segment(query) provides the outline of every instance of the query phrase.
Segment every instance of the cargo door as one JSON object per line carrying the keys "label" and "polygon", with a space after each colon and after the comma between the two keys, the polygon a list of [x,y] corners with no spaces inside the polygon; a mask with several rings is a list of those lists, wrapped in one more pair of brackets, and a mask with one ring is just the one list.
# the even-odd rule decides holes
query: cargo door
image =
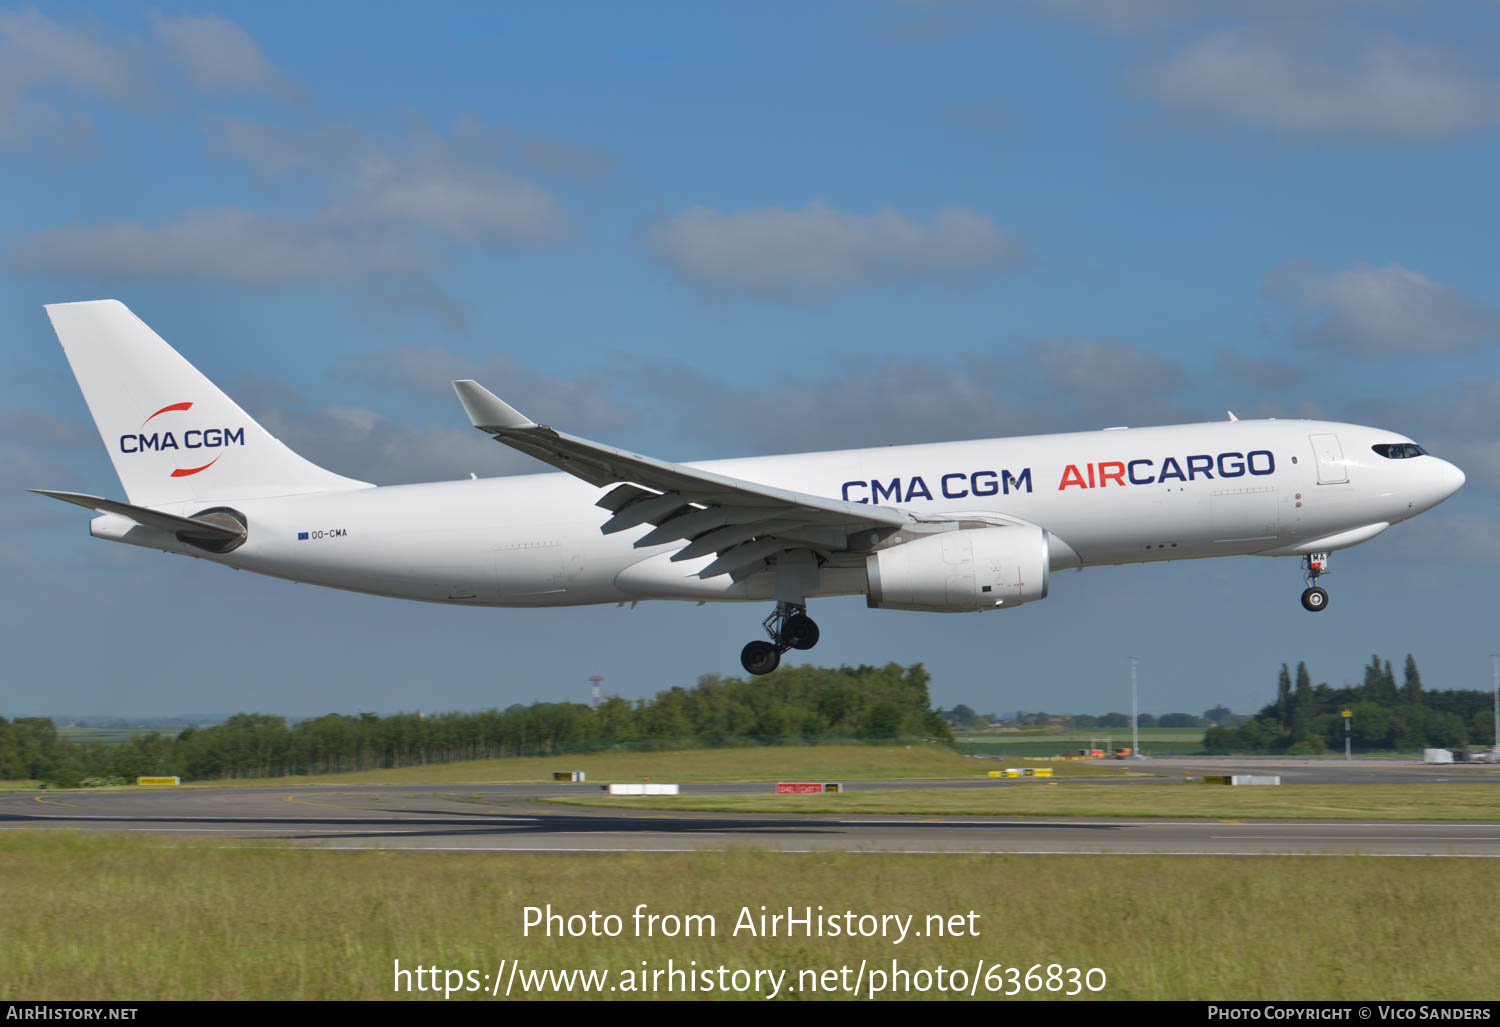
{"label": "cargo door", "polygon": [[493,553],[496,579],[501,600],[520,600],[565,592],[564,552],[559,537],[536,537],[518,539],[496,546]]}
{"label": "cargo door", "polygon": [[1335,434],[1318,434],[1309,436],[1316,461],[1319,484],[1345,483],[1349,480],[1346,465],[1339,440]]}
{"label": "cargo door", "polygon": [[1278,496],[1274,486],[1245,487],[1247,488],[1217,490],[1211,493],[1211,511],[1214,542],[1231,542],[1273,539],[1277,537],[1278,513]]}

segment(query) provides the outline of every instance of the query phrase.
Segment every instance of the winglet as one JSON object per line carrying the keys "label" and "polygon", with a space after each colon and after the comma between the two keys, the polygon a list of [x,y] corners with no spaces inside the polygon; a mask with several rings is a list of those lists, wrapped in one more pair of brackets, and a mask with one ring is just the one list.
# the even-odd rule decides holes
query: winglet
{"label": "winglet", "polygon": [[473,426],[481,430],[493,433],[503,429],[517,429],[537,427],[536,423],[530,420],[473,380],[454,380],[452,384]]}

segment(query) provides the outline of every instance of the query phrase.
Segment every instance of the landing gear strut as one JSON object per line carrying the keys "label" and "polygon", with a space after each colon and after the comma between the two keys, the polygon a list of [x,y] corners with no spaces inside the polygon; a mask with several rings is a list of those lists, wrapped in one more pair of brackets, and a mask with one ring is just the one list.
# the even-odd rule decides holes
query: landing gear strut
{"label": "landing gear strut", "polygon": [[1327,607],[1329,600],[1328,592],[1316,584],[1319,576],[1328,572],[1328,553],[1314,553],[1303,556],[1303,565],[1307,587],[1300,596],[1303,608],[1311,612],[1320,612]]}
{"label": "landing gear strut", "polygon": [[809,650],[817,644],[820,634],[817,624],[807,615],[805,605],[779,601],[775,609],[763,623],[771,641],[752,641],[745,646],[741,655],[742,667],[752,675],[762,675],[774,671],[779,665],[780,655],[790,649]]}

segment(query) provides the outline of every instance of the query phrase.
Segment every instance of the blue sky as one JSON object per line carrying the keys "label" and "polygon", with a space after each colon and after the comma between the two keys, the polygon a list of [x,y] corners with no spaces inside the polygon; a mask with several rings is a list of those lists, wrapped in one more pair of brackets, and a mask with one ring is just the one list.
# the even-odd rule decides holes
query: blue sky
{"label": "blue sky", "polygon": [[846,3],[461,5],[223,4],[211,8],[55,3],[0,12],[0,564],[0,714],[464,709],[587,695],[589,674],[626,697],[738,669],[738,648],[759,633],[759,606],[658,604],[551,611],[449,609],[307,588],[89,539],[85,515],[23,492],[32,486],[121,495],[41,304],[119,297],[286,442],[330,469],[384,484],[536,469],[470,429],[446,382],[471,375],[541,421],[674,460],[792,451],[1247,416],[1318,416],[1376,424],[1411,435],[1466,470],[1470,484],[1444,507],[1334,558],[1329,611],[1302,612],[1297,561],[1244,558],[1059,574],[1048,601],[1004,614],[940,616],[865,610],[861,599],[820,600],[818,663],[925,662],[940,705],[1102,712],[1128,704],[1128,655],[1140,656],[1143,710],[1252,709],[1269,700],[1280,661],[1308,660],[1316,681],[1355,678],[1370,653],[1416,657],[1429,687],[1487,687],[1500,553],[1500,277],[1496,273],[1500,10],[1494,3],[1092,0]]}

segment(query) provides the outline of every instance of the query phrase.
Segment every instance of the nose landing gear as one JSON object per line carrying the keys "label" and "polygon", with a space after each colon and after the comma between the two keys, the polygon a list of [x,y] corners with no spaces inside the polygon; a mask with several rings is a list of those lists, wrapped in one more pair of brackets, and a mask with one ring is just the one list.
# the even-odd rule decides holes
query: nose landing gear
{"label": "nose landing gear", "polygon": [[1307,587],[1301,595],[1301,602],[1304,608],[1310,612],[1320,612],[1327,607],[1329,600],[1328,592],[1316,584],[1319,576],[1328,572],[1328,553],[1314,553],[1303,556],[1303,565]]}
{"label": "nose landing gear", "polygon": [[742,666],[751,675],[763,675],[774,671],[779,665],[780,655],[790,649],[809,650],[817,644],[821,635],[817,624],[808,616],[804,605],[786,602],[778,602],[775,609],[762,623],[772,641],[752,641],[745,646],[741,655]]}

